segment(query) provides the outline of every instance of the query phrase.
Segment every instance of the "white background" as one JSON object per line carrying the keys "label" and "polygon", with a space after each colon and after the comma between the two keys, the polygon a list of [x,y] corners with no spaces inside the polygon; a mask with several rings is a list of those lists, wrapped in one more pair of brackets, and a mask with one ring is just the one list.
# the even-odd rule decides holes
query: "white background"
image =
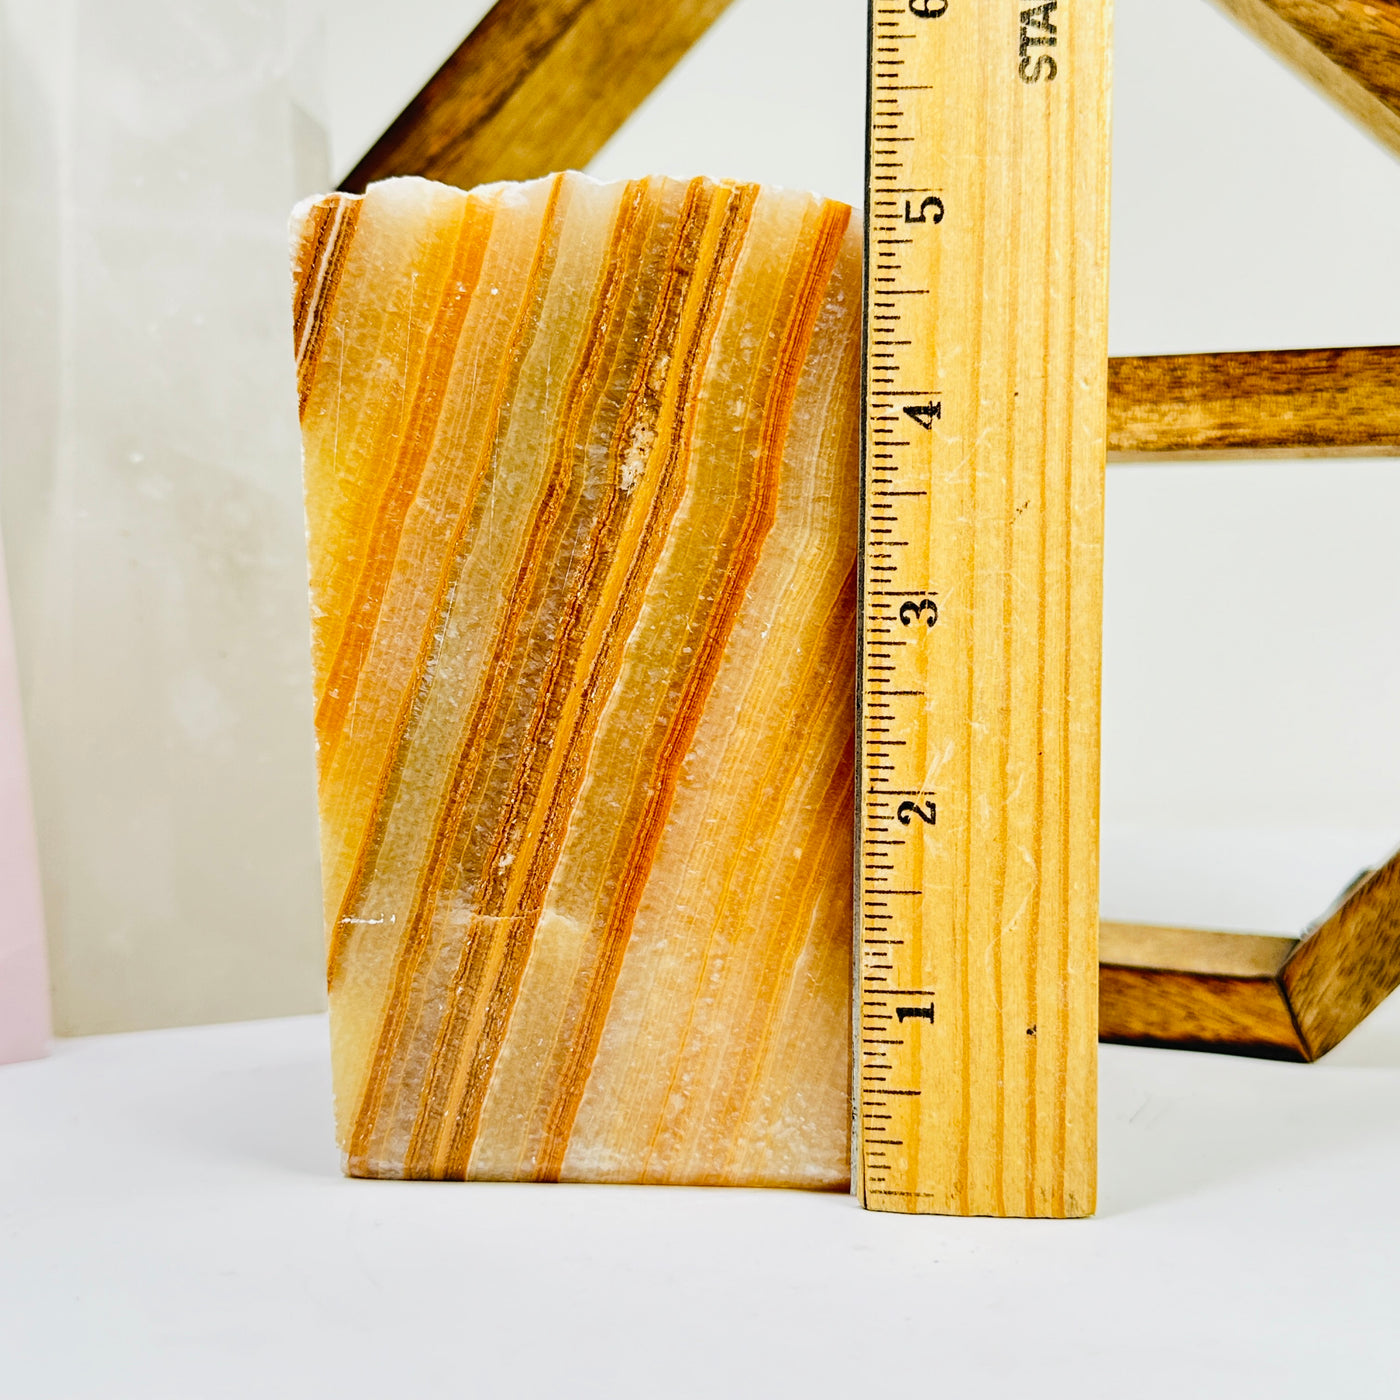
{"label": "white background", "polygon": [[[1400,461],[1113,467],[1108,488],[1104,719],[1104,911],[1106,916],[1296,933],[1356,872],[1400,842]],[[1117,0],[1109,348],[1116,354],[1400,343],[1400,165],[1204,0]],[[604,179],[657,171],[763,179],[862,203],[865,5],[856,0],[738,0],[589,167]],[[329,15],[327,106],[334,168],[345,171],[487,7],[478,0],[395,0],[350,0]]]}
{"label": "white background", "polygon": [[[315,1018],[68,1041],[51,1060],[0,1070],[0,1398],[24,1400],[217,1400],[229,1397],[756,1397],[886,1395],[1158,1400],[1368,1400],[1400,1394],[1395,1328],[1400,1225],[1394,1181],[1400,1146],[1400,1000],[1394,1000],[1316,1067],[1104,1046],[1101,1058],[1101,1215],[1084,1223],[902,1219],[861,1213],[848,1198],[776,1192],[404,1185],[342,1181],[332,1146],[324,1020]],[[1289,930],[1316,913],[1351,869],[1400,835],[1399,463],[1116,468],[1110,477],[1105,755],[1105,904],[1111,914]],[[1400,168],[1199,0],[1119,0],[1112,335],[1114,353],[1400,341]],[[808,186],[859,201],[863,7],[855,0],[741,0],[594,164],[598,175],[704,171]],[[331,131],[337,169],[343,172],[477,18],[477,0],[351,0],[328,17]]]}

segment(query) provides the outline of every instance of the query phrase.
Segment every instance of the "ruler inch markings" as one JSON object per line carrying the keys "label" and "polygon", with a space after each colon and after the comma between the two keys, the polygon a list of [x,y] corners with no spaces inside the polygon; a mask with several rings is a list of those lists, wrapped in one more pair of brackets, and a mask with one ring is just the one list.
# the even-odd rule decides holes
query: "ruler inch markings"
{"label": "ruler inch markings", "polygon": [[852,1189],[868,1207],[894,1212],[1069,1217],[1093,1213],[1096,1189],[1097,843],[1103,469],[1106,455],[1108,70],[1110,0],[912,0],[870,7],[866,148],[867,206],[856,759],[864,806],[855,831],[855,954]]}

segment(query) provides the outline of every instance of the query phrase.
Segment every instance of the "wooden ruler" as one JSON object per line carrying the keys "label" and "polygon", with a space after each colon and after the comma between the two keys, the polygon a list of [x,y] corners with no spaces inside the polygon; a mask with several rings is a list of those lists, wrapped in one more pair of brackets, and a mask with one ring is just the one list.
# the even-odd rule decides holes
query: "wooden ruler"
{"label": "wooden ruler", "polygon": [[872,0],[871,14],[859,730],[853,1184],[873,1209],[960,1214],[1078,1216],[1094,1210],[1096,1145],[1097,859],[1102,492],[1105,457],[1109,0]]}

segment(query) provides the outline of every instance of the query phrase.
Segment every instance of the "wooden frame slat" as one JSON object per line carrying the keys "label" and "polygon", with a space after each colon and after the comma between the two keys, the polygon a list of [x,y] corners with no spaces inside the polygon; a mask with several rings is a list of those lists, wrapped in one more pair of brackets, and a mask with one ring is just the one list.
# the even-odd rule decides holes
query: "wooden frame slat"
{"label": "wooden frame slat", "polygon": [[1219,7],[1262,41],[1300,75],[1313,84],[1394,153],[1400,156],[1400,0],[1215,0]]}
{"label": "wooden frame slat", "polygon": [[1400,345],[1337,349],[1268,351],[1116,358],[1109,364],[1109,444],[1111,461],[1151,461],[1165,458],[1217,460],[1231,458],[1400,455]]}
{"label": "wooden frame slat", "polygon": [[400,175],[418,175],[467,188],[492,181],[529,179],[562,169],[584,167],[731,1],[720,0],[499,0],[345,179],[340,189],[358,194],[372,181]]}
{"label": "wooden frame slat", "polygon": [[1302,939],[1103,922],[1100,935],[1100,1039],[1109,1042],[1207,1051],[1311,1062],[1339,1044],[1400,982],[1400,857],[1399,853],[1358,879]]}
{"label": "wooden frame slat", "polygon": [[1333,1048],[1400,984],[1400,858],[1400,853],[1356,882],[1296,948],[1280,972],[1280,981],[1311,1059]]}
{"label": "wooden frame slat", "polygon": [[1297,939],[1103,922],[1100,937],[1100,1041],[1209,1051],[1302,1061],[1308,1058],[1277,976],[1298,943]]}

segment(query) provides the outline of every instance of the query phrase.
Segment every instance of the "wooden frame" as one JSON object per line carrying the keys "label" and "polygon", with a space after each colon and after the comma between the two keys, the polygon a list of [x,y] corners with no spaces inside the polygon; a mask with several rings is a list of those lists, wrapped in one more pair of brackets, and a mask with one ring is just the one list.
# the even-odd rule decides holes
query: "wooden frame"
{"label": "wooden frame", "polygon": [[1310,1062],[1334,1047],[1400,983],[1400,856],[1399,852],[1382,865],[1360,877],[1302,939],[1102,922],[1100,946],[1100,1039],[1111,1042],[1203,1050]]}
{"label": "wooden frame", "polygon": [[499,180],[520,180],[567,168],[582,169],[728,5],[731,0],[668,0],[664,5],[640,0],[499,0],[360,161],[340,187],[361,194],[368,182],[410,173],[466,188]]}
{"label": "wooden frame", "polygon": [[1215,0],[1219,6],[1395,154],[1400,155],[1400,0]]}
{"label": "wooden frame", "polygon": [[[344,180],[341,189],[358,193],[372,180],[410,173],[466,186],[502,179],[521,179],[587,163],[727,6],[730,0],[681,0],[659,7],[636,0],[500,0]],[[1302,939],[1104,922],[1100,962],[1100,1038],[1109,1041],[1307,1061],[1326,1053],[1400,983],[1400,858],[1400,853],[1355,883]],[[1214,461],[1232,458],[1400,455],[1400,346],[1120,358],[1109,364],[1109,461]],[[1400,155],[1400,0],[1215,0],[1219,5],[1396,154]]]}
{"label": "wooden frame", "polygon": [[1129,461],[1332,456],[1388,456],[1400,454],[1400,346],[1366,348],[1156,356],[1112,359],[1109,363],[1109,461]]}

